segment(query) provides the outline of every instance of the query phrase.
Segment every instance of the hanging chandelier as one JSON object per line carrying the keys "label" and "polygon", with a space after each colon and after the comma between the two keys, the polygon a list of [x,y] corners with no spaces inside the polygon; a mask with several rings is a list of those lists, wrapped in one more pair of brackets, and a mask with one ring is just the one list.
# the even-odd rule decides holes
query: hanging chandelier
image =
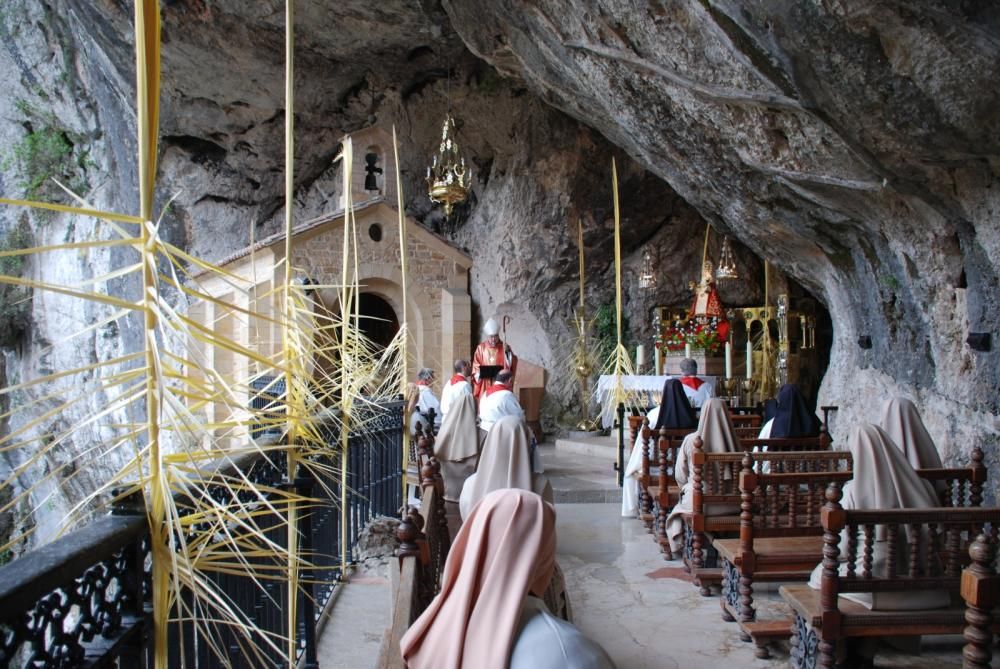
{"label": "hanging chandelier", "polygon": [[739,276],[728,236],[724,236],[719,260],[715,275],[717,280],[721,281],[728,280],[737,280]]}
{"label": "hanging chandelier", "polygon": [[455,121],[449,112],[443,124],[441,142],[437,153],[434,157],[432,166],[427,168],[428,195],[432,201],[443,205],[446,217],[451,215],[454,204],[463,202],[467,199],[472,170],[467,170],[464,160],[459,153],[459,147],[454,138],[455,132]]}
{"label": "hanging chandelier", "polygon": [[640,289],[646,290],[650,290],[655,288],[657,284],[657,279],[651,253],[647,248],[643,255],[643,262],[641,270],[638,277],[638,284]]}

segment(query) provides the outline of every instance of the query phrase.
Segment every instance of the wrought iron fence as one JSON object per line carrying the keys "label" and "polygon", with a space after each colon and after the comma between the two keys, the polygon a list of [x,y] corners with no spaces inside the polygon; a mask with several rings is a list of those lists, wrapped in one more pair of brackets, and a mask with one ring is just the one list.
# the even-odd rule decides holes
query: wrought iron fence
{"label": "wrought iron fence", "polygon": [[[0,568],[0,666],[30,668],[99,666],[148,667],[152,645],[150,540],[144,509],[122,505],[112,513]],[[332,426],[327,432],[331,458],[315,467],[302,467],[290,481],[283,458],[271,460],[258,456],[234,464],[261,486],[293,488],[316,501],[299,518],[300,552],[310,567],[302,576],[299,595],[297,635],[301,663],[316,668],[315,625],[353,559],[353,547],[364,524],[377,515],[395,516],[402,506],[403,402],[398,401],[365,407],[360,428],[349,433],[346,458],[340,460],[340,432]],[[191,622],[172,623],[169,642],[171,667],[245,666],[240,658],[251,641],[224,624],[211,629],[211,640]],[[212,572],[211,577],[230,601],[272,639],[286,636],[287,582],[279,579],[258,585],[246,576]],[[269,538],[284,547],[287,537],[285,517],[264,515],[257,520]],[[255,644],[265,651],[250,664],[257,666],[285,667],[284,655],[265,644]],[[347,460],[346,489],[338,475],[327,475]],[[234,659],[230,666],[215,655],[212,644]],[[227,494],[222,486],[209,494]],[[348,521],[342,524],[342,509]],[[321,472],[319,481],[311,473]]]}

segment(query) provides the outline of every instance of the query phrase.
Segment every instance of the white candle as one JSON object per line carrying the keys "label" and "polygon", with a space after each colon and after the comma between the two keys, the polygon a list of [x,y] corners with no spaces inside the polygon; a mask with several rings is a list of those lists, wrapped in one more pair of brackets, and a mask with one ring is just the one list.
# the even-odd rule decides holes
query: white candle
{"label": "white candle", "polygon": [[655,372],[656,376],[662,376],[662,363],[661,354],[659,349],[654,349],[654,364]]}
{"label": "white candle", "polygon": [[725,346],[725,374],[726,378],[732,378],[732,348],[730,343],[726,341]]}
{"label": "white candle", "polygon": [[746,379],[753,379],[753,371],[752,367],[753,353],[752,345],[748,344],[746,355]]}
{"label": "white candle", "polygon": [[646,366],[645,365],[646,358],[645,349],[645,345],[639,344],[636,349],[636,362],[637,372],[639,368]]}
{"label": "white candle", "polygon": [[685,343],[685,349],[684,353],[686,359],[691,357],[691,350],[690,345],[689,343]]}

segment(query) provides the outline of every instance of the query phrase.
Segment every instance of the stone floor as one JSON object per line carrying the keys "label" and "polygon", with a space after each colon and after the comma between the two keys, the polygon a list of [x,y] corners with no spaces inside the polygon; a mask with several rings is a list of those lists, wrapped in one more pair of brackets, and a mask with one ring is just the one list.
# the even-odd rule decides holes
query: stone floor
{"label": "stone floor", "polygon": [[[714,667],[761,669],[788,666],[787,645],[776,649],[771,660],[755,659],[752,644],[740,641],[736,624],[721,621],[718,597],[702,598],[678,562],[666,562],[639,521],[620,517],[620,491],[615,484],[613,449],[582,452],[574,447],[540,446],[546,473],[552,482],[557,504],[558,561],[565,573],[577,626],[607,650],[620,669]],[[388,623],[389,592],[385,573],[379,572],[356,574],[350,583],[342,587],[330,621],[320,640],[320,664],[323,668],[374,667],[381,635]],[[876,666],[916,669],[961,668],[961,638],[926,637],[922,656],[880,653]],[[774,584],[756,588],[756,600],[762,620],[788,614]],[[992,664],[1000,668],[1000,651]]]}
{"label": "stone floor", "polygon": [[[648,533],[638,520],[620,518],[620,504],[557,504],[558,561],[565,573],[576,625],[606,649],[620,669],[687,667],[777,668],[789,666],[787,644],[775,649],[770,660],[755,659],[752,644],[740,641],[737,624],[722,622],[718,596],[701,597],[678,561],[666,562]],[[921,656],[879,651],[875,666],[917,669],[959,669],[962,665],[960,637],[926,637]],[[773,583],[754,589],[762,621],[789,614]],[[1000,667],[1000,652],[996,653],[992,667]]]}

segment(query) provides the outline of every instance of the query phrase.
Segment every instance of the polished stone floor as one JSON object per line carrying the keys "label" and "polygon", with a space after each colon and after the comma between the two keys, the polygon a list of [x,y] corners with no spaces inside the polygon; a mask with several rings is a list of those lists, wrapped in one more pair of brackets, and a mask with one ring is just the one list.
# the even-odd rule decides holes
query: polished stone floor
{"label": "polished stone floor", "polygon": [[[566,575],[576,625],[606,649],[620,669],[706,667],[757,668],[789,666],[787,644],[779,647],[770,659],[755,659],[752,644],[740,641],[737,624],[722,622],[718,596],[701,597],[678,561],[666,562],[639,521],[620,517],[620,504],[557,504],[558,560]],[[962,665],[960,637],[925,637],[921,656],[907,655],[897,652],[880,652],[875,666],[917,669],[959,669]],[[755,590],[761,620],[789,615],[773,584]],[[999,651],[992,666],[1000,668]]]}
{"label": "polished stone floor", "polygon": [[[718,596],[702,598],[678,562],[666,562],[640,521],[620,517],[620,491],[614,483],[613,457],[606,453],[590,454],[542,445],[543,460],[557,497],[558,559],[566,577],[577,626],[606,649],[620,669],[700,668],[755,669],[789,667],[787,646],[780,646],[769,660],[755,659],[752,644],[740,641],[737,625],[721,621]],[[320,666],[324,668],[374,667],[380,638],[389,621],[389,591],[384,569],[373,573],[357,574],[341,591],[330,621],[320,640]],[[880,653],[875,666],[916,669],[957,669],[962,666],[960,638],[952,637],[925,637],[922,656]],[[756,588],[755,597],[761,620],[789,615],[773,584]],[[1000,650],[992,666],[1000,668]]]}

